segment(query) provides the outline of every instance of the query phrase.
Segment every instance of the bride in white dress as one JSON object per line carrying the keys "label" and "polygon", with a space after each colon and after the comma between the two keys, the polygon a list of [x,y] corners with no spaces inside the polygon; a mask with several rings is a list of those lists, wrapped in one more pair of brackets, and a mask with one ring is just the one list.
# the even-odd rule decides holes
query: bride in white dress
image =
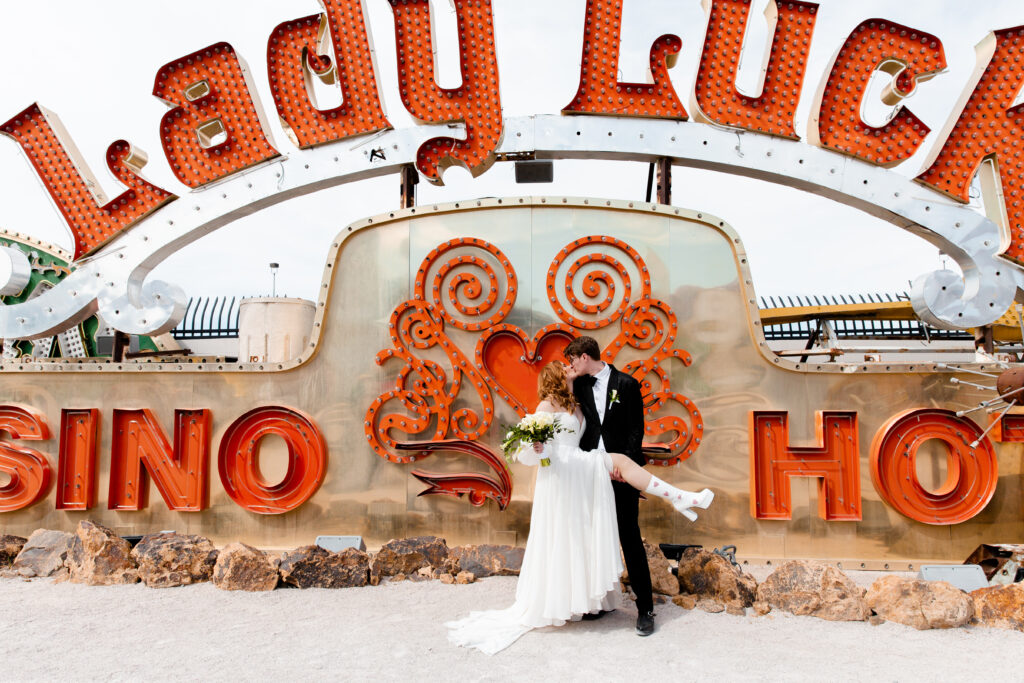
{"label": "bride in white dress", "polygon": [[517,586],[515,603],[506,609],[471,613],[468,617],[446,624],[452,644],[476,648],[489,655],[501,651],[533,628],[555,626],[580,619],[583,614],[615,609],[620,596],[619,579],[623,569],[620,553],[611,473],[617,470],[620,477],[634,487],[668,499],[678,511],[696,520],[693,508],[707,508],[714,496],[708,488],[697,494],[677,489],[653,476],[624,455],[601,450],[581,451],[578,446],[583,429],[583,418],[571,392],[571,369],[552,361],[540,371],[538,413],[552,413],[564,430],[547,443],[519,450],[518,461],[536,466],[542,457],[550,458],[550,466],[538,467],[529,534]]}

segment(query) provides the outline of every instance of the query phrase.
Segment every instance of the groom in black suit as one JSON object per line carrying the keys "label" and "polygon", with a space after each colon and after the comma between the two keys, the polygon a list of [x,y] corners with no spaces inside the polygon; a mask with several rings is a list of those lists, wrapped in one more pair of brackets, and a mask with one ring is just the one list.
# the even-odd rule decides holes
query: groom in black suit
{"label": "groom in black suit", "polygon": [[[573,382],[573,390],[587,423],[579,444],[585,452],[602,446],[605,451],[623,453],[642,467],[646,463],[641,451],[644,432],[643,405],[639,382],[600,360],[600,348],[593,338],[585,336],[573,340],[562,353],[578,376]],[[638,523],[639,491],[615,477],[617,473],[612,474],[620,543],[638,611],[637,635],[646,636],[654,632],[654,615],[650,571]],[[600,613],[583,617],[597,618]]]}

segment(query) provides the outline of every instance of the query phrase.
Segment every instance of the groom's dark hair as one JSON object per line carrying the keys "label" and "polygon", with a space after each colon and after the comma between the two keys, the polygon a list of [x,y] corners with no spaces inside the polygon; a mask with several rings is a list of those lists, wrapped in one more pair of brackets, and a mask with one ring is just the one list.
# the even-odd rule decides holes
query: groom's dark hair
{"label": "groom's dark hair", "polygon": [[585,354],[595,360],[600,360],[601,351],[597,341],[591,337],[587,336],[581,336],[571,341],[562,352],[566,359],[580,357]]}

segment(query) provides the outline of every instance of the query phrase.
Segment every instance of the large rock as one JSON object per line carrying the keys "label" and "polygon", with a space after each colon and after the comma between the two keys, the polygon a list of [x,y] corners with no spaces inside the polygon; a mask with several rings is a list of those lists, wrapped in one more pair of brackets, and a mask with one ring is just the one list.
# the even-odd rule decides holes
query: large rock
{"label": "large rock", "polygon": [[694,609],[697,604],[697,598],[693,595],[683,594],[672,597],[672,602],[683,609],[690,610]]}
{"label": "large rock", "polygon": [[218,552],[209,540],[201,536],[172,533],[163,533],[145,536],[132,551],[131,555],[137,564],[140,579],[148,586],[155,588],[172,587],[208,581],[211,579]]}
{"label": "large rock", "polygon": [[339,553],[333,553],[315,545],[307,545],[286,553],[281,560],[279,571],[283,582],[299,588],[338,588],[366,586],[369,581],[369,555],[355,548],[347,548]]}
{"label": "large rock", "polygon": [[974,602],[974,618],[972,623],[990,627],[1013,630],[1024,631],[1024,584],[1014,582],[1014,584],[986,587],[969,593]]}
{"label": "large rock", "polygon": [[11,565],[26,543],[27,539],[18,536],[8,535],[0,535],[0,569]]}
{"label": "large rock", "polygon": [[757,600],[769,603],[772,607],[800,615],[807,615],[834,621],[864,621],[870,614],[870,609],[864,599],[864,590],[858,587],[851,579],[835,568],[822,563],[810,561],[788,561],[771,574],[757,588]]}
{"label": "large rock", "polygon": [[265,553],[249,545],[235,542],[228,545],[220,550],[213,570],[212,583],[217,587],[224,590],[271,591],[277,586],[279,575],[275,562]]}
{"label": "large rock", "polygon": [[40,529],[32,533],[15,559],[11,569],[22,577],[47,577],[66,567],[67,557],[74,539],[75,535],[69,532]]}
{"label": "large rock", "polygon": [[[674,596],[679,594],[680,590],[679,582],[672,572],[670,563],[658,546],[648,543],[645,539],[644,544],[649,566],[653,593]],[[624,570],[621,577],[623,584],[629,583],[628,570]]]}
{"label": "large rock", "polygon": [[375,578],[393,576],[400,574],[410,575],[415,574],[418,569],[425,566],[441,568],[449,557],[449,550],[445,540],[434,536],[422,536],[406,539],[392,540],[385,544],[371,560],[371,574]]}
{"label": "large rock", "polygon": [[890,575],[876,580],[867,591],[865,599],[869,607],[880,617],[921,630],[940,628],[954,628],[966,625],[974,615],[974,606],[970,596],[946,582],[904,578]]}
{"label": "large rock", "polygon": [[439,567],[449,573],[456,574],[461,570],[469,571],[479,578],[490,576],[518,576],[521,568],[525,549],[507,545],[471,545],[455,547],[450,550],[451,560],[456,562],[453,572],[451,568]]}
{"label": "large rock", "polygon": [[681,592],[715,600],[727,605],[737,604],[745,608],[752,605],[756,597],[757,583],[753,577],[745,573],[723,556],[697,548],[688,548],[679,560],[677,572],[679,585]]}
{"label": "large rock", "polygon": [[652,589],[654,593],[671,596],[679,595],[680,590],[678,578],[673,574],[671,564],[658,546],[644,541],[645,548],[652,581]]}
{"label": "large rock", "polygon": [[708,613],[720,613],[726,610],[726,606],[718,600],[706,599],[701,599],[696,602],[696,607]]}
{"label": "large rock", "polygon": [[71,582],[92,585],[112,585],[137,583],[139,579],[137,565],[132,557],[130,544],[105,526],[88,520],[82,520],[78,525],[67,560]]}

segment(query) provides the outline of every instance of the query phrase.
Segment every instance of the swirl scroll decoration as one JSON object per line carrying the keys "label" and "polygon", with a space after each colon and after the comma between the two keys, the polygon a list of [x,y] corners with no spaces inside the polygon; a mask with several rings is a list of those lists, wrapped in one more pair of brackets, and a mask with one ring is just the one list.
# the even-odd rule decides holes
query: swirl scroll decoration
{"label": "swirl scroll decoration", "polygon": [[[546,274],[546,298],[559,321],[544,326],[532,335],[505,320],[515,304],[518,288],[517,276],[507,256],[496,246],[478,238],[458,238],[440,244],[423,259],[414,278],[413,297],[395,307],[388,322],[392,346],[377,353],[376,364],[401,361],[395,385],[377,397],[367,410],[363,427],[368,443],[378,456],[397,464],[409,464],[443,450],[463,454],[481,461],[496,474],[410,472],[429,487],[418,495],[465,496],[476,507],[492,498],[503,510],[511,499],[512,479],[503,459],[482,442],[495,418],[492,389],[521,417],[534,399],[537,376],[544,363],[560,357],[567,343],[581,334],[619,324],[619,332],[602,353],[602,358],[612,364],[626,348],[646,355],[619,368],[640,381],[645,400],[645,433],[660,442],[644,444],[649,463],[670,466],[689,458],[700,445],[703,429],[700,412],[690,399],[672,390],[669,372],[661,364],[674,357],[688,367],[693,361],[685,350],[674,348],[678,333],[678,321],[669,304],[653,297],[650,271],[638,252],[626,242],[607,236],[592,236],[573,241],[557,253]],[[472,361],[454,337],[478,333]],[[564,271],[563,295],[555,288],[558,275]],[[673,403],[682,407],[671,414],[660,414]],[[405,434],[400,441],[393,432]]]}
{"label": "swirl scroll decoration", "polygon": [[[499,324],[508,314],[515,302],[517,287],[516,275],[507,258],[497,247],[479,239],[461,238],[443,243],[429,253],[417,271],[413,299],[401,303],[392,313],[389,323],[392,347],[377,354],[376,361],[379,366],[394,357],[404,361],[395,388],[380,395],[368,409],[364,426],[366,436],[375,453],[392,462],[407,463],[429,455],[427,451],[399,453],[389,430],[394,429],[410,434],[422,434],[434,427],[429,440],[442,440],[450,433],[457,439],[475,441],[486,432],[493,418],[493,400],[482,375],[447,334],[446,325],[467,331],[476,331]],[[506,298],[495,312],[484,320],[473,320],[472,316],[486,315],[497,303],[498,277],[489,261],[475,255],[462,255],[451,258],[438,268],[428,290],[426,280],[433,265],[447,253],[461,247],[479,248],[495,257],[504,270]],[[477,393],[483,414],[471,408],[452,409],[465,381]],[[419,358],[417,352],[439,347],[448,359],[448,371],[435,361]],[[406,413],[381,413],[384,405],[397,400]],[[446,283],[447,300],[443,300],[441,292]]]}
{"label": "swirl scroll decoration", "polygon": [[[686,350],[674,348],[678,333],[678,318],[667,303],[653,297],[650,271],[639,253],[624,241],[607,236],[591,236],[572,241],[559,252],[548,270],[546,282],[547,297],[556,315],[567,324],[583,330],[597,330],[619,322],[620,332],[602,352],[602,360],[613,364],[623,349],[630,348],[650,353],[645,359],[631,361],[619,369],[640,381],[645,404],[645,433],[649,438],[672,434],[671,440],[659,442],[657,449],[645,447],[648,463],[666,466],[674,465],[690,457],[700,445],[704,427],[700,412],[689,398],[671,390],[670,374],[661,364],[674,357],[687,367],[692,364],[692,358]],[[629,269],[611,252],[621,252],[630,260],[640,280],[638,288],[632,285]],[[558,300],[557,276],[563,265],[567,265],[562,286],[568,304],[575,315]],[[679,404],[690,422],[676,415],[658,415],[671,401]],[[621,281],[622,295],[616,296],[616,279]],[[651,457],[650,452],[669,453],[668,457]],[[630,300],[635,291],[639,297]]]}

